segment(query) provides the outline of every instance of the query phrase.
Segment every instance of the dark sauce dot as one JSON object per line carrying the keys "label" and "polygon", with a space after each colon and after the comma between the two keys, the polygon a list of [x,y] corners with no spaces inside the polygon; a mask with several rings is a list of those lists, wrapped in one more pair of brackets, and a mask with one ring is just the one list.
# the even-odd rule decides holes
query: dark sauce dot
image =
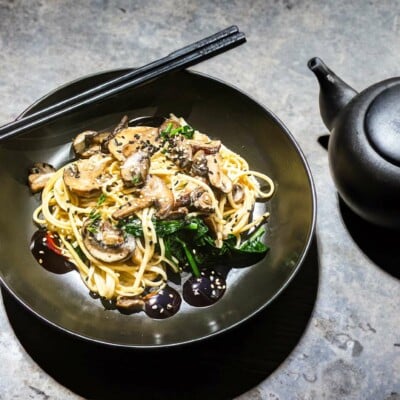
{"label": "dark sauce dot", "polygon": [[178,292],[170,286],[166,286],[157,293],[148,299],[145,304],[145,312],[149,317],[157,319],[164,319],[172,316],[177,313],[180,308],[181,302],[181,298]]}
{"label": "dark sauce dot", "polygon": [[226,289],[226,281],[221,275],[213,270],[203,270],[200,277],[191,276],[183,285],[183,299],[189,304],[193,306],[200,307],[208,306],[219,300],[223,295]]}
{"label": "dark sauce dot", "polygon": [[75,265],[72,263],[65,257],[61,254],[57,253],[52,247],[51,240],[55,245],[59,245],[59,238],[54,234],[42,229],[35,231],[31,239],[30,248],[32,253],[35,258],[42,267],[51,272],[58,274],[63,274],[75,269]]}

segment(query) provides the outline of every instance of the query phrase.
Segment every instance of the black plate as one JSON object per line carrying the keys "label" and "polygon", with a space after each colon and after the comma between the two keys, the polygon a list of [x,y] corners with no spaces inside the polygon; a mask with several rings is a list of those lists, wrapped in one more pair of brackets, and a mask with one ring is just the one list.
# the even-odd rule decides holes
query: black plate
{"label": "black plate", "polygon": [[[268,110],[238,90],[219,81],[197,73],[185,71],[177,73],[73,114],[34,132],[11,140],[0,147],[0,179],[2,186],[0,205],[4,212],[0,215],[0,279],[9,291],[26,307],[49,323],[67,332],[92,341],[114,345],[140,348],[173,346],[200,340],[220,333],[241,323],[268,305],[288,284],[300,266],[309,247],[315,224],[315,193],[309,169],[299,147],[283,124]],[[27,170],[35,161],[46,161],[58,168],[72,157],[70,147],[71,139],[78,133],[86,129],[102,129],[114,126],[125,113],[131,118],[142,115],[167,115],[171,112],[183,117],[195,128],[223,141],[227,146],[249,160],[251,168],[267,173],[276,183],[276,193],[267,206],[270,210],[267,242],[271,249],[264,261],[250,267],[230,270],[227,281],[228,288],[222,300],[209,307],[195,308],[184,304],[178,314],[166,320],[152,320],[142,313],[128,316],[113,310],[105,310],[100,301],[91,298],[76,272],[60,275],[49,273],[38,265],[29,251],[29,240],[35,229],[30,215],[40,199],[31,195],[26,184]],[[102,81],[126,72],[126,70],[108,72],[84,78],[62,87],[34,104],[26,113],[33,112]]]}

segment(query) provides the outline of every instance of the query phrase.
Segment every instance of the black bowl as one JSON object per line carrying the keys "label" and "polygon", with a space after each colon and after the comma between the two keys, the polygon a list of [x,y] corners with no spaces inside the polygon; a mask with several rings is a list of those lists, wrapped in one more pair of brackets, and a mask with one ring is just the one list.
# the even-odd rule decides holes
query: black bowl
{"label": "black bowl", "polygon": [[[82,338],[111,345],[140,348],[173,346],[200,340],[218,334],[243,322],[268,305],[289,283],[299,268],[309,247],[315,224],[315,194],[310,172],[302,152],[285,126],[267,109],[240,91],[222,82],[201,74],[187,71],[176,73],[63,118],[46,127],[2,143],[0,147],[0,180],[2,185],[0,225],[0,277],[3,284],[25,307],[55,327]],[[39,200],[38,195],[32,196],[27,186],[27,170],[34,162],[43,161],[59,167],[72,157],[70,140],[78,133],[87,129],[102,129],[114,126],[125,113],[131,118],[143,115],[167,116],[171,112],[186,119],[193,127],[215,138],[219,138],[230,148],[247,158],[251,168],[268,174],[276,183],[276,192],[271,201],[259,207],[269,207],[271,213],[266,241],[271,249],[262,261],[250,267],[230,269],[227,280],[227,291],[221,300],[209,307],[197,308],[184,304],[176,316],[163,320],[154,320],[143,314],[125,315],[115,310],[105,310],[99,299],[90,298],[88,291],[75,272],[59,275],[46,271],[34,259],[29,249],[30,238],[35,230],[31,215]],[[71,83],[49,94],[29,108],[24,114],[29,114],[86,88],[126,72],[119,70],[90,76]]]}

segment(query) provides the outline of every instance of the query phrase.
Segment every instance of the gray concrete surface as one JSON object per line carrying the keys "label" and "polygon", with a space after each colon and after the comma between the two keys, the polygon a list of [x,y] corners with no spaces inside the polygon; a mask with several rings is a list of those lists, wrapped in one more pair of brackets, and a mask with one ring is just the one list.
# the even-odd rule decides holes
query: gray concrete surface
{"label": "gray concrete surface", "polygon": [[[314,311],[304,335],[294,350],[278,369],[257,386],[241,395],[240,399],[386,399],[400,399],[400,341],[399,316],[400,282],[374,262],[354,240],[346,227],[339,209],[338,199],[329,171],[326,152],[316,139],[327,132],[319,116],[317,105],[318,87],[306,64],[310,57],[318,55],[345,80],[358,90],[380,80],[400,74],[400,2],[385,0],[347,0],[203,1],[190,0],[142,1],[44,1],[0,0],[0,124],[14,118],[31,103],[59,85],[83,75],[103,70],[147,63],[177,48],[232,24],[237,24],[247,35],[248,43],[235,50],[203,63],[192,69],[207,73],[237,86],[274,111],[289,128],[304,151],[314,176],[318,199],[317,235],[319,248],[320,274],[319,290]],[[29,357],[15,336],[0,301],[0,399],[59,399],[72,400],[80,397],[53,380]]]}

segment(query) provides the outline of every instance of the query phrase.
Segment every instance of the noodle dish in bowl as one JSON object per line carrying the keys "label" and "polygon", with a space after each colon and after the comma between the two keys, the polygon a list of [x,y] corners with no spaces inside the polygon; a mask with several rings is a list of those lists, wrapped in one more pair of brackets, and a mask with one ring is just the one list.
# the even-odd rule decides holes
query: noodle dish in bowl
{"label": "noodle dish in bowl", "polygon": [[[63,118],[35,131],[0,144],[1,178],[7,193],[0,201],[9,214],[3,216],[0,242],[9,244],[0,248],[0,277],[4,287],[30,311],[57,328],[84,339],[115,346],[146,348],[173,346],[200,340],[223,332],[243,322],[265,307],[283,291],[300,267],[309,247],[315,224],[315,194],[310,172],[300,148],[283,124],[268,110],[237,89],[204,75],[186,71],[168,76]],[[26,115],[127,71],[110,71],[73,82],[46,96],[26,111]],[[11,215],[14,224],[7,222]]]}

